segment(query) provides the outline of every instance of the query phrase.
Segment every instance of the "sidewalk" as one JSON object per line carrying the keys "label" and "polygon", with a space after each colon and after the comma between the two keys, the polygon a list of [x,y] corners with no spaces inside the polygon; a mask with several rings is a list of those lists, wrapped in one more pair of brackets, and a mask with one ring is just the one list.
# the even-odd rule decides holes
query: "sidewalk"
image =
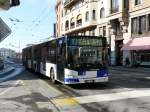
{"label": "sidewalk", "polygon": [[124,71],[136,72],[141,73],[150,73],[150,68],[138,67],[131,67],[117,66],[112,66],[114,67],[109,67],[109,70],[113,70]]}
{"label": "sidewalk", "polygon": [[0,78],[1,78],[8,75],[14,71],[16,69],[14,67],[7,65],[6,64],[3,70],[0,70]]}

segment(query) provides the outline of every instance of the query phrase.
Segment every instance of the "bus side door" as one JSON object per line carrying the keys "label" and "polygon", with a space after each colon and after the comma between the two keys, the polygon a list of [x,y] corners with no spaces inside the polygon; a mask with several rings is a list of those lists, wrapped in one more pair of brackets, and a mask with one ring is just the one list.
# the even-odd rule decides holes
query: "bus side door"
{"label": "bus side door", "polygon": [[60,81],[64,81],[64,73],[65,63],[66,59],[65,58],[66,48],[64,43],[59,43],[59,45],[57,47],[57,60],[56,58],[57,62],[57,75],[58,73],[57,77]]}

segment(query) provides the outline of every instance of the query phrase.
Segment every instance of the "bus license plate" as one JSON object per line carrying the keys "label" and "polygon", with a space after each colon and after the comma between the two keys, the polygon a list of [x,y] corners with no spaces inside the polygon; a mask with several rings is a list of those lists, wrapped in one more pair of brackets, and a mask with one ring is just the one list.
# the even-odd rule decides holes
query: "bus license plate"
{"label": "bus license plate", "polygon": [[93,83],[95,81],[93,80],[85,80],[85,83]]}

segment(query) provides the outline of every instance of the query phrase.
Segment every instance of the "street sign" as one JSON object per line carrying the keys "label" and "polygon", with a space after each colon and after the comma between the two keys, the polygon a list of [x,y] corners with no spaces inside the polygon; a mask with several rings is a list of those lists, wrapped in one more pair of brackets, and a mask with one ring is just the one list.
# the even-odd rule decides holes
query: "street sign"
{"label": "street sign", "polygon": [[0,41],[1,41],[11,34],[11,29],[6,25],[8,24],[5,24],[3,20],[0,18]]}

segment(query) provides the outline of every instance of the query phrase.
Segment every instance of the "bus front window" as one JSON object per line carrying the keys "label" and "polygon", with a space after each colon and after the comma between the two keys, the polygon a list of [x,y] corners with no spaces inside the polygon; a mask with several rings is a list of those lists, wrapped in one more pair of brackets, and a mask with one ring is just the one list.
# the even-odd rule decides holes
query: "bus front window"
{"label": "bus front window", "polygon": [[88,48],[88,46],[82,47],[72,46],[74,47],[68,47],[68,63],[71,68],[81,69],[79,68],[90,69],[88,68],[93,69],[97,69],[104,66],[104,62],[102,49],[101,47],[93,47],[89,46]]}

